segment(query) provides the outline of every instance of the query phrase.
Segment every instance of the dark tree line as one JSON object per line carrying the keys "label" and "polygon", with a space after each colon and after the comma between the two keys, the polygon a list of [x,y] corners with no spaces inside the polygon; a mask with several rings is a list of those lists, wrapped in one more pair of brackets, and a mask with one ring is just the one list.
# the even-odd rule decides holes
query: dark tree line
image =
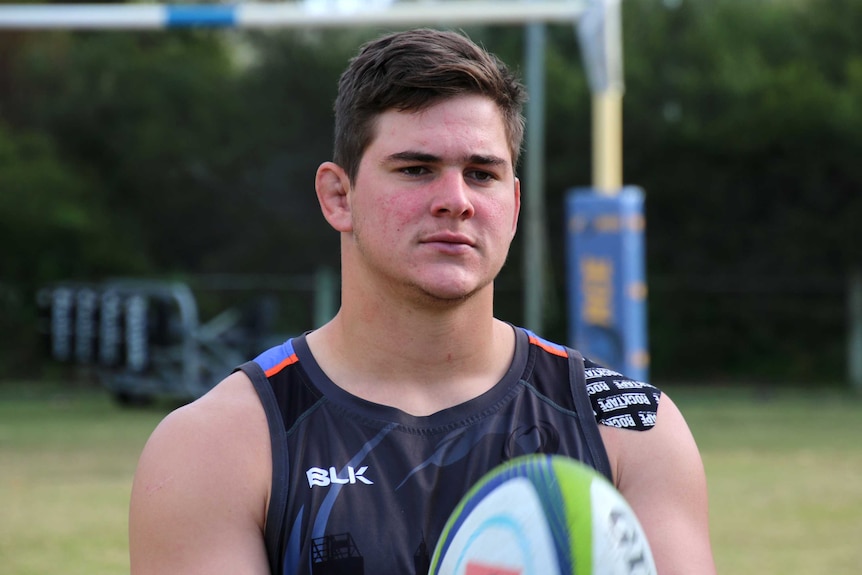
{"label": "dark tree line", "polygon": [[[63,279],[94,280],[111,276],[181,277],[205,274],[296,274],[338,264],[337,239],[319,214],[313,192],[313,170],[331,155],[331,110],[338,74],[357,46],[379,30],[249,32],[196,30],[177,32],[5,32],[0,35],[0,331],[0,373],[21,373],[44,360],[34,328],[36,288]],[[850,270],[862,266],[862,198],[862,112],[862,4],[853,0],[778,2],[738,0],[628,0],[623,3],[626,87],[624,106],[624,181],[646,190],[650,337],[654,378],[773,378],[826,381],[844,377],[844,283]],[[567,189],[590,184],[590,98],[574,32],[570,26],[550,26],[547,56],[547,216],[550,253],[547,336],[566,340],[562,205]],[[466,32],[517,68],[522,68],[524,35],[520,27],[476,27]],[[500,316],[520,322],[521,245],[518,239],[501,281]]]}

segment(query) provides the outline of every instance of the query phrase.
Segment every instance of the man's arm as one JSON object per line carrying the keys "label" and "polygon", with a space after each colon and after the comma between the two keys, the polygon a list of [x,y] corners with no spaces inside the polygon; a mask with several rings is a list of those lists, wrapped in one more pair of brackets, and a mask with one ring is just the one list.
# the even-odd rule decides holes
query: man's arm
{"label": "man's arm", "polygon": [[631,505],[643,527],[651,546],[659,575],[712,575],[716,573],[709,535],[707,490],[705,474],[698,448],[680,411],[667,395],[661,396],[655,428],[644,431],[636,431],[600,426],[610,459],[616,486]]}
{"label": "man's arm", "polygon": [[129,525],[131,575],[248,574],[269,574],[263,534],[271,475],[270,446],[265,414],[250,382],[242,373],[231,376],[202,398],[173,412],[163,420],[151,436],[140,458],[132,489]]}

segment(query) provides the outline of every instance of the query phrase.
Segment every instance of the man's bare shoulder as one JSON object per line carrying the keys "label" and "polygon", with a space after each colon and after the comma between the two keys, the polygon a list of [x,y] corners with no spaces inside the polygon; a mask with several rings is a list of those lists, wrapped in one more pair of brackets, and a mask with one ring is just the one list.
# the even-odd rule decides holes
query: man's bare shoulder
{"label": "man's bare shoulder", "polygon": [[259,440],[264,439],[263,445],[268,447],[266,419],[261,403],[250,381],[244,373],[236,372],[228,377],[199,399],[175,410],[165,417],[150,437],[147,448],[161,448],[168,451],[192,449],[203,457],[212,449],[224,457],[236,449],[236,456],[245,453]]}
{"label": "man's bare shoulder", "polygon": [[[227,572],[242,557],[245,573],[249,564],[265,565],[262,536],[268,501],[271,472],[268,430],[263,410],[251,383],[243,373],[230,376],[201,398],[172,412],[157,426],[143,450],[133,484],[130,511],[130,549],[133,573],[172,572],[176,573]],[[223,548],[224,553],[212,551]]]}
{"label": "man's bare shoulder", "polygon": [[671,575],[714,575],[715,570],[710,541],[708,522],[708,499],[705,472],[696,443],[682,414],[674,402],[664,392],[659,403],[654,426],[644,431],[636,431],[604,425],[600,427],[613,472],[615,484],[634,510],[643,526],[651,545],[659,573]]}

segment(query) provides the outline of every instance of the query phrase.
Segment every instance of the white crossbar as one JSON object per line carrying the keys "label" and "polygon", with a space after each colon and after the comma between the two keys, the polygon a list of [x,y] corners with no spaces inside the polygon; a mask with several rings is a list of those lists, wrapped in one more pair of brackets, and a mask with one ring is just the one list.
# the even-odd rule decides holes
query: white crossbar
{"label": "white crossbar", "polygon": [[113,4],[19,5],[0,5],[0,29],[151,29],[196,27],[249,28],[315,28],[372,25],[408,26],[425,24],[429,25],[510,24],[537,22],[575,22],[587,7],[587,0],[538,0],[525,2],[513,0],[491,2],[487,0],[453,0],[444,2],[421,2],[395,3],[385,6],[363,7],[357,3],[337,2],[298,2],[223,4]]}

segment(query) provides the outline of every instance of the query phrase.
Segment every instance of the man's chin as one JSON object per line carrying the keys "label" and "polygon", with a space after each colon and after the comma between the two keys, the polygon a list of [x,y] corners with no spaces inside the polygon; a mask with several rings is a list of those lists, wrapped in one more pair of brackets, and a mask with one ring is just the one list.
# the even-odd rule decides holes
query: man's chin
{"label": "man's chin", "polygon": [[459,306],[469,301],[481,293],[487,288],[490,288],[490,282],[485,282],[479,285],[474,284],[466,285],[467,284],[457,285],[449,284],[444,286],[434,285],[419,286],[417,290],[422,303],[444,308]]}

